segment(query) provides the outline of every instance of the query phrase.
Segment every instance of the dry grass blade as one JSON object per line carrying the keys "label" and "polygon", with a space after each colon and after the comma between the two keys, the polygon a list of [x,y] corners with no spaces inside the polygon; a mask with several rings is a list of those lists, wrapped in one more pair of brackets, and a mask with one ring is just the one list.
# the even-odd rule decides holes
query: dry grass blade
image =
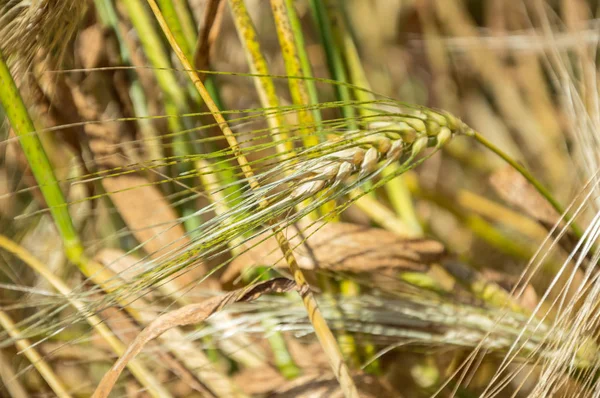
{"label": "dry grass blade", "polygon": [[0,327],[4,328],[10,337],[15,340],[15,345],[18,350],[22,351],[24,356],[28,358],[32,364],[48,384],[57,397],[62,398],[70,398],[71,396],[64,384],[57,376],[52,368],[35,348],[31,341],[28,339],[22,338],[21,333],[17,326],[7,313],[0,310]]}
{"label": "dry grass blade", "polygon": [[[307,229],[301,229],[297,227],[289,227],[285,232],[294,248],[299,265],[305,269],[318,269],[349,272],[368,272],[386,269],[407,270],[418,272],[426,271],[429,264],[440,261],[445,254],[444,246],[439,242],[428,239],[401,238],[389,231],[347,223],[316,223]],[[251,266],[264,265],[284,266],[276,240],[272,237],[266,239],[268,235],[264,234],[248,242],[251,248],[233,261],[223,276],[223,280],[228,281]]]}
{"label": "dry grass blade", "polygon": [[133,359],[144,347],[148,343],[170,329],[176,327],[200,323],[229,304],[237,302],[245,302],[255,300],[264,294],[273,293],[282,293],[294,289],[296,285],[293,281],[283,278],[278,278],[255,284],[229,293],[225,295],[208,299],[201,303],[189,305],[162,315],[143,330],[103,378],[92,397],[99,398],[108,397],[115,383],[129,361]]}

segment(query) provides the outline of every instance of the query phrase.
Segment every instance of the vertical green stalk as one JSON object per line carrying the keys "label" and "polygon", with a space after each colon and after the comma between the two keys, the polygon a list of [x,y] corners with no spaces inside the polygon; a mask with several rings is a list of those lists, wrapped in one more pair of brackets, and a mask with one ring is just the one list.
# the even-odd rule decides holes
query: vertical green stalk
{"label": "vertical green stalk", "polygon": [[174,8],[177,15],[180,23],[183,36],[187,38],[190,48],[194,48],[197,32],[197,26],[191,13],[186,0],[174,0]]}
{"label": "vertical green stalk", "polygon": [[[130,70],[127,72],[130,79],[130,85],[129,92],[135,114],[138,117],[136,121],[140,127],[140,132],[146,143],[147,154],[150,159],[159,159],[163,157],[162,149],[158,142],[159,135],[154,126],[150,118],[144,91],[136,73]],[[95,0],[95,4],[103,24],[113,29],[117,38],[122,61],[127,64],[131,64],[131,59],[129,51],[125,43],[119,24],[117,13],[111,0]]]}
{"label": "vertical green stalk", "polygon": [[183,27],[180,20],[180,16],[177,12],[174,4],[172,0],[158,0],[158,3],[165,18],[172,31],[173,35],[180,45],[182,50],[188,59],[193,59],[192,56],[193,43],[188,40],[189,36],[184,34]]}
{"label": "vertical green stalk", "polygon": [[310,98],[305,80],[296,78],[303,76],[303,70],[299,58],[299,52],[297,47],[295,38],[298,34],[294,35],[284,0],[271,0],[271,5],[277,31],[279,41],[286,69],[290,91],[293,103],[299,106],[298,113],[301,127],[300,132],[303,138],[303,143],[306,148],[316,145],[319,141],[318,137],[314,134],[314,128],[315,121],[312,113],[307,110],[306,106],[310,104]]}
{"label": "vertical green stalk", "polygon": [[[294,36],[298,55],[302,70],[302,75],[306,78],[304,81],[310,100],[310,105],[315,105],[319,103],[318,95],[315,83],[312,79],[313,76],[312,69],[306,50],[305,43],[300,21],[294,6],[294,0],[284,0],[285,3],[290,25]],[[319,109],[315,107],[312,111],[313,115],[313,118],[317,124],[317,128],[319,128],[322,121],[322,117]]]}
{"label": "vertical green stalk", "polygon": [[[187,104],[187,94],[182,88],[173,71],[168,55],[147,11],[140,0],[124,0],[123,2],[134,26],[138,33],[145,54],[155,70],[154,74],[160,87],[164,94],[165,110],[172,117],[168,118],[169,127],[173,133],[173,140],[174,154],[183,158],[190,156],[195,152],[190,144],[189,135],[181,133],[186,127],[183,119],[176,116],[185,113],[189,113],[189,108]],[[187,217],[196,211],[193,202],[187,202],[183,208],[184,224],[188,232],[199,231],[201,224],[200,217]],[[193,170],[193,163],[182,161],[177,164],[178,173],[187,173]]]}
{"label": "vertical green stalk", "polygon": [[[257,92],[262,106],[266,108],[275,108],[279,107],[279,102],[273,81],[269,76],[269,69],[266,61],[262,53],[255,29],[245,4],[243,0],[229,0],[231,10],[238,34],[247,58],[251,73],[261,75],[253,78],[255,86]],[[283,121],[282,116],[277,112],[267,114],[267,121],[271,130],[273,142],[283,143],[277,145],[278,152],[284,157],[289,157],[293,155],[293,144],[288,138],[287,134],[282,131]]]}
{"label": "vertical green stalk", "polygon": [[64,197],[47,156],[20,94],[1,53],[0,54],[0,102],[26,157],[34,176],[45,199],[65,247],[65,252],[68,258],[75,263],[79,264],[83,255],[83,248],[70,216]]}
{"label": "vertical green stalk", "polygon": [[[353,85],[370,90],[370,85],[367,79],[353,38],[350,30],[345,20],[341,4],[336,0],[325,0],[331,22],[330,22],[333,39],[335,44],[340,50],[341,57],[347,68],[349,80]],[[373,93],[358,89],[353,89],[352,91],[356,99],[360,101],[374,101]],[[375,112],[362,108],[358,111],[363,115],[369,115]]]}
{"label": "vertical green stalk", "polygon": [[[340,49],[335,43],[329,14],[323,0],[310,0],[311,11],[314,17],[322,44],[324,48],[329,69],[333,79],[343,84],[335,85],[335,87],[338,100],[348,102],[352,100],[349,88],[345,85],[348,81],[344,63]],[[343,116],[348,122],[348,129],[356,129],[355,111],[352,106],[342,106],[342,112]]]}
{"label": "vertical green stalk", "polygon": [[[189,60],[193,59],[194,37],[184,33],[181,15],[177,10],[173,0],[158,0],[159,5],[164,16],[167,22],[171,28],[174,36],[180,45],[184,53]],[[188,85],[186,87],[188,93],[195,103],[201,104],[201,100],[194,88]],[[179,144],[183,146],[188,146],[184,144]]]}

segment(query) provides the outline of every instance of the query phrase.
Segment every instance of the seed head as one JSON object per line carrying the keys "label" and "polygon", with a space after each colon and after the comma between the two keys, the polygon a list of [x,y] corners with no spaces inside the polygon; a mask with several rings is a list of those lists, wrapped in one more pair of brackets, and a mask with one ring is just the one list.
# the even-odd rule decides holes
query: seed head
{"label": "seed head", "polygon": [[428,110],[414,112],[406,116],[394,116],[387,119],[369,123],[366,130],[360,131],[348,131],[335,143],[345,142],[355,146],[334,152],[315,159],[300,163],[298,177],[300,181],[293,191],[292,198],[298,198],[312,196],[325,187],[335,185],[346,182],[351,175],[358,175],[358,178],[363,179],[376,172],[382,159],[389,161],[399,161],[403,155],[410,155],[409,159],[415,159],[426,147],[435,145],[436,150],[440,148],[456,134],[466,134],[469,129],[463,122],[448,113]]}

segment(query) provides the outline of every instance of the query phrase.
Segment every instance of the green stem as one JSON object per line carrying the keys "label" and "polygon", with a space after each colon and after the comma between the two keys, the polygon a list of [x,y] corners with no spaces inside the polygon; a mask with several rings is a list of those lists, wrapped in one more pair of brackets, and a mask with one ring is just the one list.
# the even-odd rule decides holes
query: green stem
{"label": "green stem", "polygon": [[[162,149],[158,142],[159,133],[158,133],[149,117],[150,116],[147,105],[146,95],[137,74],[132,70],[128,70],[127,73],[130,80],[130,86],[129,93],[132,103],[135,115],[137,118],[136,122],[139,127],[141,135],[146,142],[146,147],[149,159],[159,159],[163,157]],[[119,48],[122,62],[129,65],[132,64],[129,50],[124,39],[122,30],[119,27],[119,21],[117,13],[111,0],[95,0],[95,4],[100,16],[102,23],[108,27],[112,28],[119,43]]]}
{"label": "green stem", "polygon": [[315,121],[312,114],[306,110],[305,106],[310,104],[310,99],[305,80],[295,78],[303,76],[303,70],[300,61],[298,48],[296,44],[296,35],[293,30],[286,5],[283,0],[271,0],[271,5],[283,58],[286,69],[287,76],[291,77],[288,82],[293,104],[302,106],[298,110],[298,118],[301,126],[299,133],[302,135],[304,146],[309,147],[316,145],[319,141],[318,137],[314,135],[314,127]]}
{"label": "green stem", "polygon": [[15,134],[18,138],[29,165],[47,204],[62,239],[67,257],[74,263],[79,264],[83,255],[83,248],[70,216],[64,196],[60,188],[52,166],[49,160],[16,85],[0,51],[0,104],[3,108]]}
{"label": "green stem", "polygon": [[158,3],[165,19],[170,27],[174,37],[178,42],[182,50],[188,59],[192,59],[193,57],[192,51],[193,45],[184,33],[182,24],[174,4],[172,0],[158,0]]}
{"label": "green stem", "polygon": [[[262,52],[255,28],[244,1],[240,0],[229,0],[230,9],[232,14],[238,35],[246,56],[250,70],[254,74],[258,74],[262,76],[253,78],[254,83],[261,105],[266,108],[275,108],[279,107],[279,101],[273,80],[270,76],[269,69],[265,58]],[[272,141],[282,143],[277,145],[277,150],[281,157],[285,158],[293,156],[294,150],[293,143],[288,137],[287,133],[282,129],[284,122],[282,115],[278,112],[267,115],[267,122],[271,131]]]}
{"label": "green stem", "polygon": [[[337,98],[342,101],[347,102],[352,100],[349,88],[345,83],[348,83],[348,79],[340,49],[336,45],[331,24],[331,20],[323,0],[310,0],[310,4],[311,10],[315,19],[320,38],[325,51],[328,65],[330,72],[334,79],[341,83],[335,86]],[[349,129],[356,129],[355,114],[355,109],[351,106],[342,106],[342,113],[345,119],[347,119]]]}
{"label": "green stem", "polygon": [[[312,68],[306,50],[305,42],[300,21],[294,6],[294,0],[285,0],[286,9],[288,14],[289,20],[294,37],[300,63],[302,70],[302,76],[306,77],[305,84],[310,100],[310,105],[315,105],[319,103],[318,94],[315,82],[312,78],[313,77]],[[314,107],[312,113],[317,126],[317,130],[321,129],[322,116],[318,107]]]}

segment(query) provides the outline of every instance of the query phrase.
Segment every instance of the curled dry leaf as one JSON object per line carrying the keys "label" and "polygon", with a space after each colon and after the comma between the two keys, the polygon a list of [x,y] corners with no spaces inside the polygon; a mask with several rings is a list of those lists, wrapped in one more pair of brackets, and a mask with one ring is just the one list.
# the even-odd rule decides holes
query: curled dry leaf
{"label": "curled dry leaf", "polygon": [[294,289],[296,285],[293,281],[285,278],[276,278],[268,281],[251,285],[228,293],[224,295],[207,299],[201,303],[188,305],[179,309],[163,314],[140,332],[136,338],[128,347],[125,352],[105,375],[93,394],[95,398],[108,397],[116,381],[128,363],[143,349],[146,344],[172,328],[200,323],[229,304],[255,300],[264,294],[273,293],[282,293]]}
{"label": "curled dry leaf", "polygon": [[[401,238],[389,231],[347,223],[317,223],[305,229],[292,226],[283,231],[290,241],[300,266],[305,269],[323,269],[335,271],[360,272],[388,269],[422,272],[427,270],[429,264],[439,261],[445,254],[445,248],[441,243],[428,239]],[[256,265],[285,266],[275,238],[264,234],[246,243],[248,250],[234,260],[223,275],[223,281],[229,281],[245,269]]]}

